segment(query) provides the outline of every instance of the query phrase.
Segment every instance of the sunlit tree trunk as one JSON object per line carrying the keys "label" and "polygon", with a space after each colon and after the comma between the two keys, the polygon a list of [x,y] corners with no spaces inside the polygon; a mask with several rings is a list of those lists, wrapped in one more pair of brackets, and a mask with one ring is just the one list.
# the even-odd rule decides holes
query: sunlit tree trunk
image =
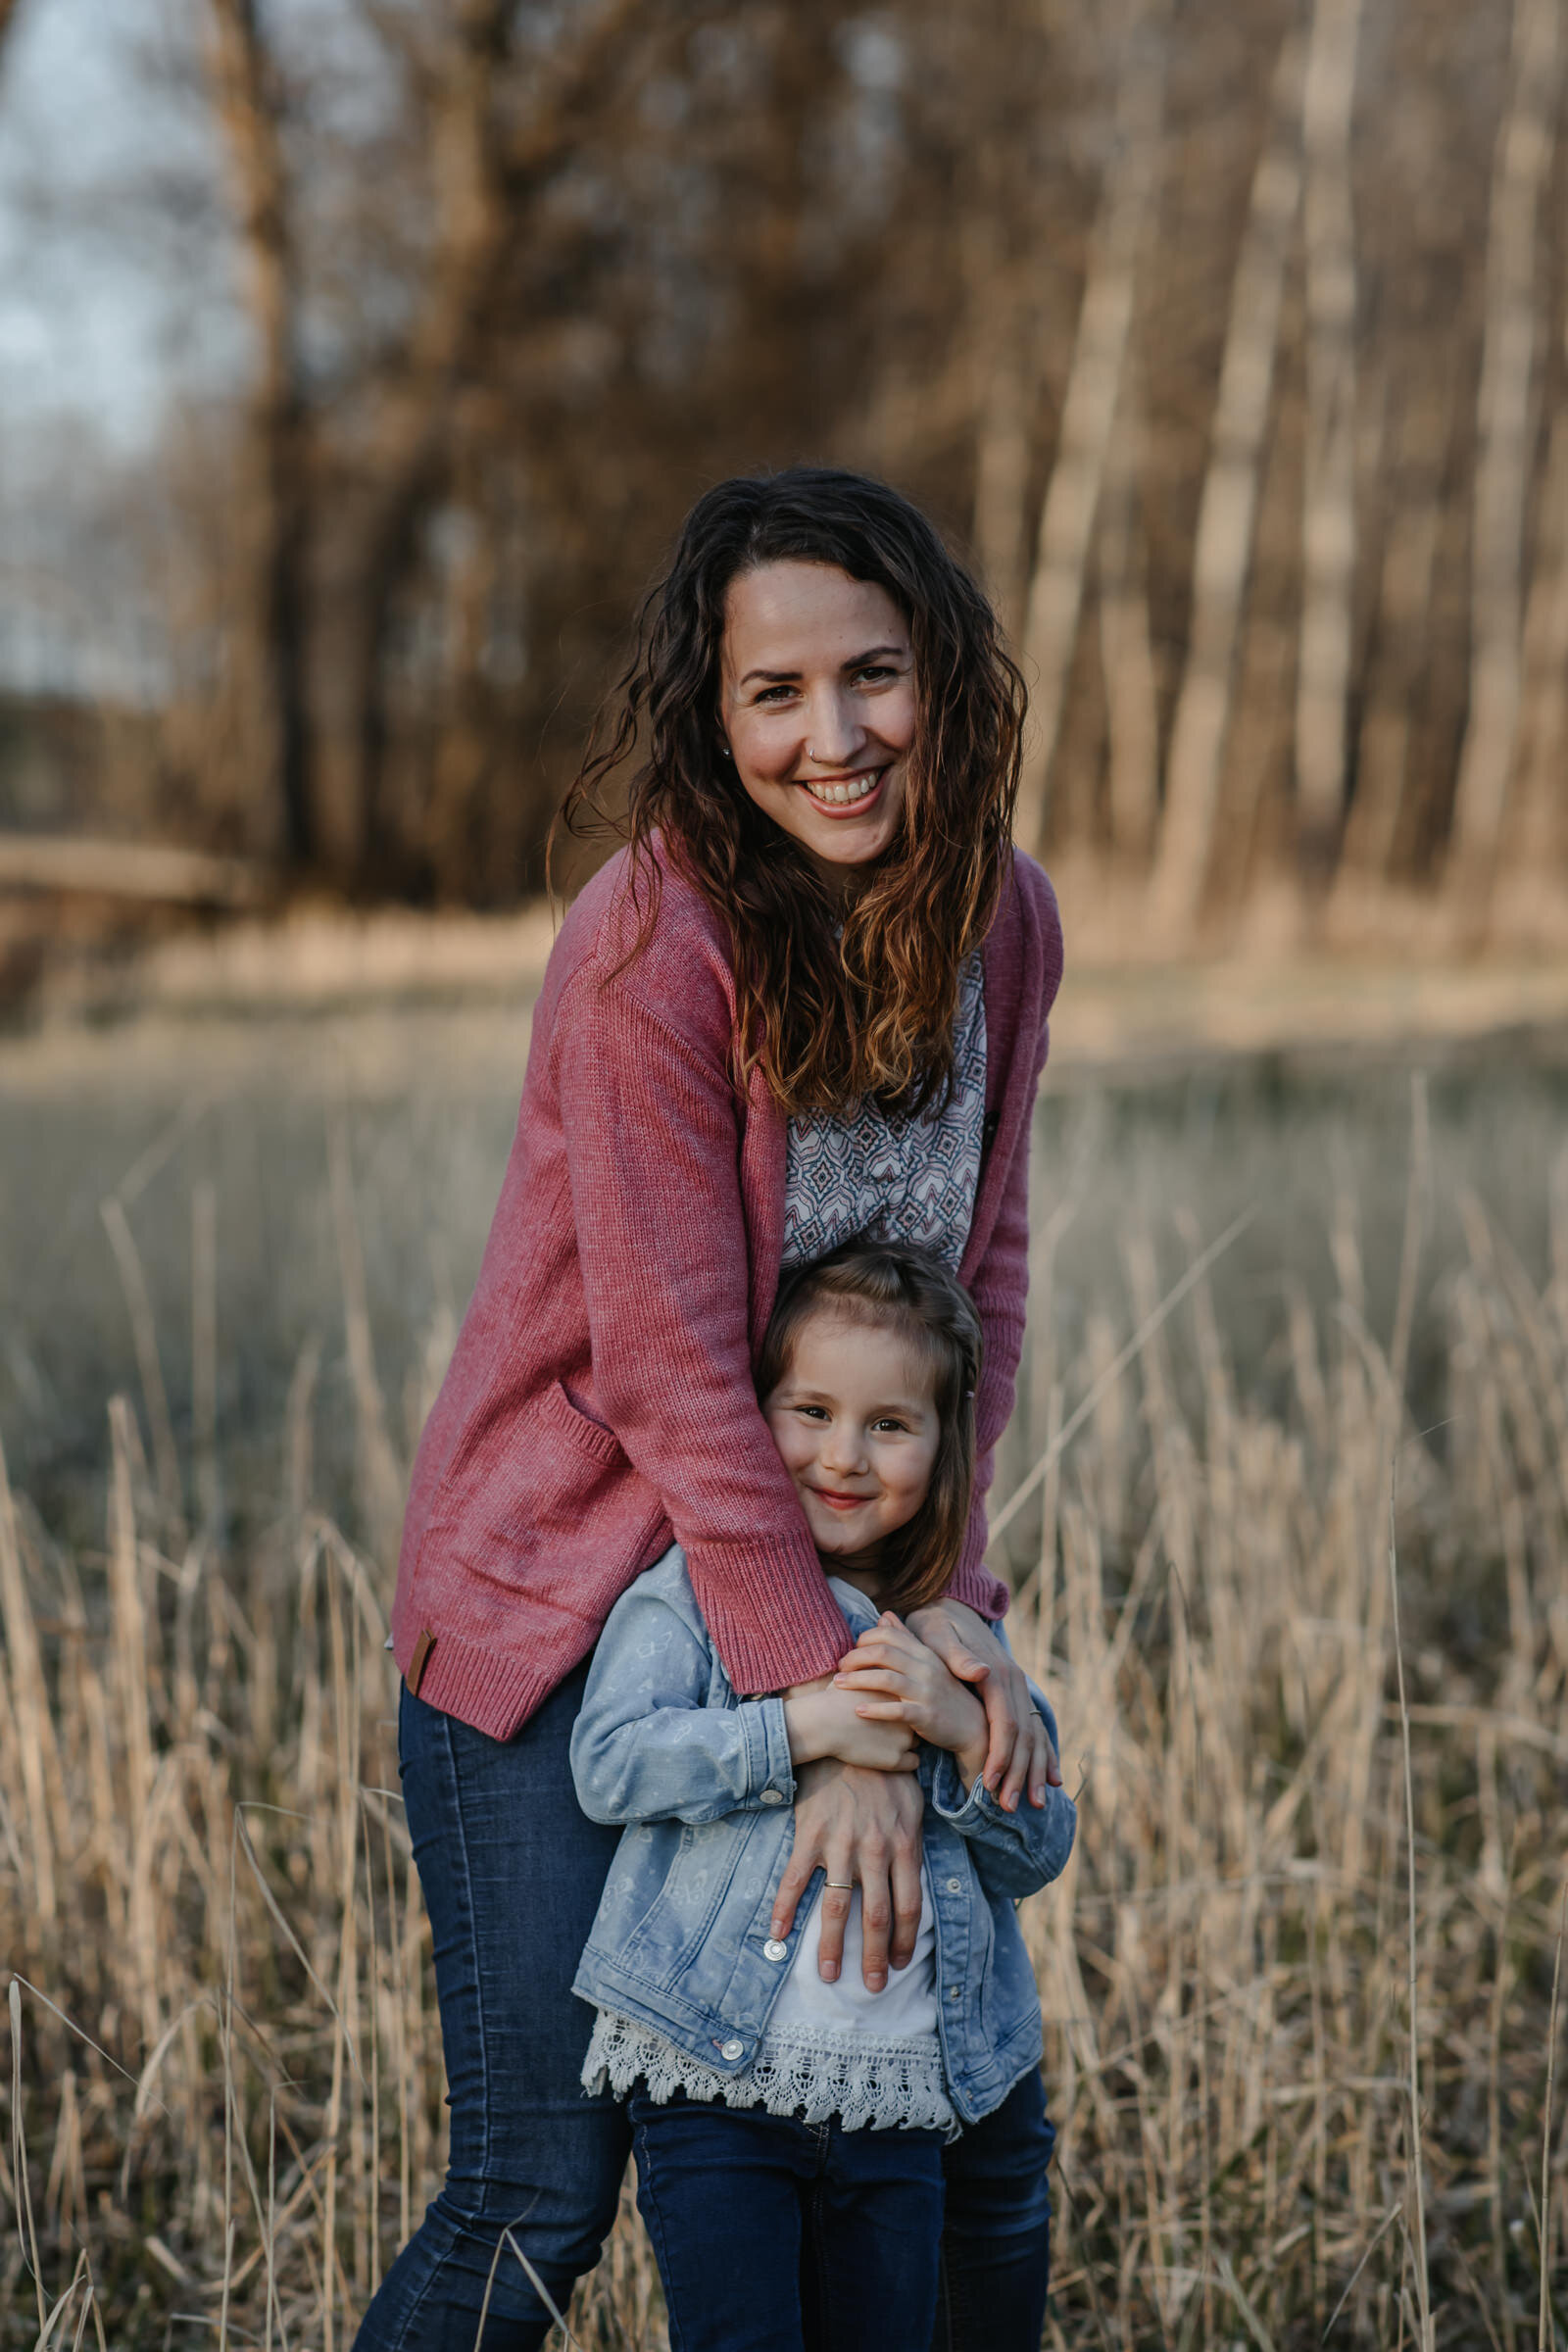
{"label": "sunlit tree trunk", "polygon": [[1435,564],[1443,515],[1444,471],[1448,456],[1455,403],[1453,368],[1420,367],[1392,436],[1393,509],[1383,554],[1376,624],[1381,652],[1371,678],[1357,754],[1355,797],[1349,811],[1335,885],[1341,894],[1375,888],[1389,877],[1406,795],[1413,712],[1430,650],[1430,621]]}
{"label": "sunlit tree trunk", "polygon": [[1510,97],[1496,147],[1487,260],[1487,313],[1478,414],[1479,451],[1474,487],[1470,705],[1459,768],[1446,870],[1447,884],[1479,912],[1490,891],[1513,766],[1520,710],[1524,503],[1531,469],[1531,400],[1536,321],[1537,220],[1540,193],[1549,177],[1561,69],[1561,0],[1514,0]]}
{"label": "sunlit tree trunk", "polygon": [[1034,401],[1023,320],[1019,318],[1003,263],[989,240],[971,262],[971,313],[975,320],[974,340],[980,373],[976,401],[974,545],[980,567],[1008,636],[1016,638],[1021,628]]}
{"label": "sunlit tree trunk", "polygon": [[1104,679],[1108,740],[1108,795],[1111,841],[1117,856],[1132,866],[1149,858],[1157,816],[1158,708],[1147,586],[1147,551],[1140,498],[1145,432],[1142,372],[1136,363],[1128,368],[1107,456],[1098,549],[1100,647]]}
{"label": "sunlit tree trunk", "polygon": [[307,685],[308,451],[297,339],[297,281],[282,147],[278,81],[253,0],[209,0],[211,75],[240,221],[249,311],[257,345],[257,365],[249,403],[246,479],[239,526],[246,553],[245,640],[240,653],[245,688],[244,736],[267,770],[266,800],[277,808],[284,858],[294,867],[309,866],[318,851]]}
{"label": "sunlit tree trunk", "polygon": [[1361,0],[1315,0],[1307,60],[1302,110],[1307,334],[1306,353],[1307,428],[1303,511],[1303,577],[1296,723],[1298,816],[1302,845],[1322,852],[1336,834],[1344,804],[1355,550],[1355,270],[1350,171],[1350,135]]}
{"label": "sunlit tree trunk", "polygon": [[1568,414],[1559,411],[1552,427],[1542,507],[1542,531],[1525,617],[1523,637],[1523,682],[1512,800],[1500,837],[1496,911],[1505,923],[1509,909],[1527,924],[1538,910],[1560,916],[1568,895]]}
{"label": "sunlit tree trunk", "polygon": [[1300,197],[1300,117],[1304,55],[1298,35],[1288,35],[1275,73],[1268,125],[1253,177],[1237,267],[1195,546],[1193,602],[1187,656],[1173,725],[1157,857],[1152,883],[1152,912],[1157,925],[1172,936],[1187,932],[1195,919],[1208,864],[1230,711],[1243,603],[1251,561],[1287,263]]}
{"label": "sunlit tree trunk", "polygon": [[1167,31],[1165,0],[1150,0],[1129,28],[1118,90],[1114,152],[1091,244],[1089,265],[1054,461],[1041,517],[1025,612],[1022,646],[1031,680],[1031,725],[1021,779],[1014,832],[1020,844],[1031,851],[1038,847],[1076,641],[1088,561],[1130,334],[1139,262],[1161,157]]}

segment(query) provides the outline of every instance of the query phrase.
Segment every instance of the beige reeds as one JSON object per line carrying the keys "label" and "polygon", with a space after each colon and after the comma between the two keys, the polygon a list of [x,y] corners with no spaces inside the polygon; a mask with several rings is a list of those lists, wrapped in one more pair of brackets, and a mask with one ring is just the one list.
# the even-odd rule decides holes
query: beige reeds
{"label": "beige reeds", "polygon": [[[1238,1369],[1228,1315],[1236,1263],[1187,1219],[1129,1236],[1120,1273],[1086,1284],[1071,1198],[1037,1214],[1035,1307],[1011,1491],[998,1502],[999,1557],[1016,1537],[1014,1641],[1056,1701],[1081,1838],[1063,1881],[1022,1913],[1044,1994],[1048,2079],[1064,2160],[1051,2343],[1225,2352],[1238,2341],[1389,2348],[1400,2339],[1526,2341],[1561,2227],[1546,1956],[1560,1873],[1553,1810],[1568,1662],[1568,1503],[1561,1465],[1568,1365],[1568,1182],[1544,1291],[1474,1201],[1431,1267],[1435,1170],[1416,1089],[1402,1249],[1384,1276],[1347,1179],[1333,1213],[1334,1291],[1313,1299],[1265,1266],[1280,1341],[1264,1380]],[[13,1503],[0,1714],[0,1949],[40,1949],[38,2004],[12,1984],[11,2116],[0,2182],[32,2264],[20,2341],[132,2343],[190,2311],[229,2344],[338,2350],[442,2171],[445,2112],[428,1935],[396,1790],[393,1674],[380,1649],[390,1573],[323,1513],[308,1374],[291,1401],[294,1491],[237,1494],[203,1536],[199,1576],[166,1553],[127,1404],[110,1417],[110,1544],[75,1560]],[[566,2314],[580,2345],[657,2352],[663,2339],[651,2258],[628,2207],[603,2266]],[[1406,1374],[1446,1348],[1446,1430],[1424,1439],[1400,1399]],[[38,1862],[54,1867],[54,1936],[34,1922]],[[1521,2170],[1516,2116],[1541,2109],[1543,2145]],[[1400,1477],[1393,1560],[1389,1499],[1396,1450]]]}
{"label": "beige reeds", "polygon": [[116,1260],[129,1315],[137,1366],[152,1442],[160,1503],[172,1531],[184,1532],[180,1470],[157,1341],[155,1315],[141,1260],[121,1198],[111,1195],[99,1206]]}
{"label": "beige reeds", "polygon": [[347,1131],[342,1117],[328,1122],[328,1152],[333,1212],[343,1295],[345,1329],[356,1409],[363,1508],[379,1557],[386,1562],[396,1558],[403,1510],[403,1483],[387,1433],[384,1401],[375,1366],[363,1250],[356,1212]]}

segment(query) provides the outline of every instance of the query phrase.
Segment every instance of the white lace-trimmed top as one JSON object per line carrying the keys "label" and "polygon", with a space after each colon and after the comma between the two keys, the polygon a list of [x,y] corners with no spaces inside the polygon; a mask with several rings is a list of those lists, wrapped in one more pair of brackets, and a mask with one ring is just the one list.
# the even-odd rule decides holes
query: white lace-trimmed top
{"label": "white lace-trimmed top", "polygon": [[820,1898],[813,1904],[752,2064],[736,2077],[709,2067],[656,2030],[609,2010],[599,2009],[580,2079],[592,2093],[608,2085],[621,2098],[640,2084],[657,2103],[665,2103],[678,2088],[690,2099],[755,2108],[818,2124],[836,2116],[843,2129],[956,2129],[956,2117],[947,2093],[937,2021],[934,1914],[923,1869],[921,1918],[912,1961],[873,1994],[861,1981],[860,1889],[853,1893],[839,1976],[825,1984],[818,1973]]}
{"label": "white lace-trimmed top", "polygon": [[924,1117],[899,1118],[874,1102],[863,1102],[850,1117],[825,1113],[791,1119],[788,1126],[783,1262],[788,1268],[816,1258],[857,1236],[925,1246],[956,1271],[966,1247],[978,1186],[984,1140],[986,1070],[986,1035],[982,960],[977,951],[962,967],[955,1025],[954,1084],[947,1103]]}

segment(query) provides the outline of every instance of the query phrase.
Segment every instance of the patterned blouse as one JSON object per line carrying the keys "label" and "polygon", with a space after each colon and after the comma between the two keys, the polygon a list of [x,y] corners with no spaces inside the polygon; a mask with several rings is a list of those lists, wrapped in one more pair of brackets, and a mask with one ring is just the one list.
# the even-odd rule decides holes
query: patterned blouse
{"label": "patterned blouse", "polygon": [[962,967],[955,1025],[954,1084],[947,1105],[916,1118],[900,1118],[871,1101],[849,1116],[823,1113],[791,1119],[788,1129],[783,1263],[786,1268],[815,1259],[855,1237],[925,1246],[956,1272],[967,1243],[978,1185],[984,1138],[986,1071],[986,1036],[982,960],[977,951]]}

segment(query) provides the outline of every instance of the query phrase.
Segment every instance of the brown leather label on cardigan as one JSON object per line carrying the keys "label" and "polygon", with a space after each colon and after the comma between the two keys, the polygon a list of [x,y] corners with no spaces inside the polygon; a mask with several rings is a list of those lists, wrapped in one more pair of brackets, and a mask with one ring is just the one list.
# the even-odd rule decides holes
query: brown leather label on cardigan
{"label": "brown leather label on cardigan", "polygon": [[435,1643],[436,1636],[426,1627],[421,1632],[416,1642],[405,1679],[407,1688],[413,1695],[417,1696],[424,1672]]}

